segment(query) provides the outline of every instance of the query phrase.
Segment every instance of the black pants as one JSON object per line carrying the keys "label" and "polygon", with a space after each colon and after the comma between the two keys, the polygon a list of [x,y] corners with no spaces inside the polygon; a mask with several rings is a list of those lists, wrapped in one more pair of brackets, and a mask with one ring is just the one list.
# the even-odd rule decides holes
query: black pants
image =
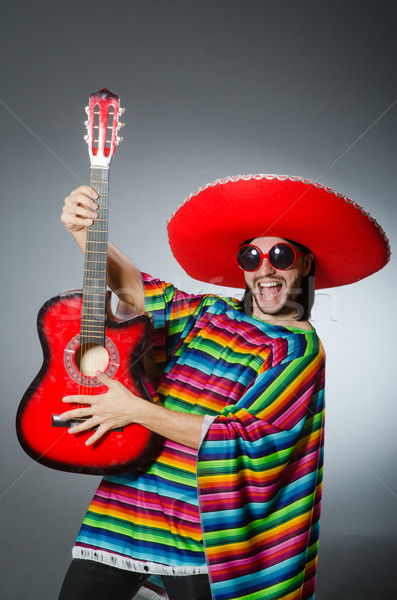
{"label": "black pants", "polygon": [[[129,571],[117,568],[101,563],[84,559],[73,559],[65,578],[58,600],[132,600],[148,577],[148,575]],[[190,576],[161,576],[170,600],[212,600],[208,575],[192,575]]]}

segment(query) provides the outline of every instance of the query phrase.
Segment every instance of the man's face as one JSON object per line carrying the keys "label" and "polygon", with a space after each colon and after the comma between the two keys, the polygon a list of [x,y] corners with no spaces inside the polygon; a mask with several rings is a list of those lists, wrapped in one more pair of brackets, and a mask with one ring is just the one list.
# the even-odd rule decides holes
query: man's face
{"label": "man's face", "polygon": [[[244,271],[245,281],[252,294],[252,305],[253,315],[262,320],[280,324],[287,319],[299,318],[296,302],[295,302],[301,290],[302,278],[309,273],[313,259],[313,255],[309,254],[305,256],[298,256],[294,265],[288,270],[277,270],[269,263],[268,259],[264,258],[258,270],[252,272]],[[273,237],[261,237],[255,239],[250,243],[256,246],[266,255],[275,244],[286,241],[285,239]]]}

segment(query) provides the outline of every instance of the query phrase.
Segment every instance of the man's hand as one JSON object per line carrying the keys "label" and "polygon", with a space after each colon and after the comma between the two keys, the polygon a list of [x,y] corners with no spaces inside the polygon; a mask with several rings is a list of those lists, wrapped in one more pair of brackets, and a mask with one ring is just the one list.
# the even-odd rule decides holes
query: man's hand
{"label": "man's hand", "polygon": [[[134,307],[135,312],[142,314],[145,310],[145,302],[140,270],[133,264],[131,260],[109,242],[108,247],[108,284],[111,290],[124,302]],[[83,184],[65,198],[61,219],[67,230],[71,233],[83,252],[86,250],[87,228],[93,224],[94,219],[98,218],[98,205],[96,201],[100,198],[94,189]]]}
{"label": "man's hand", "polygon": [[95,433],[86,441],[86,445],[90,445],[96,442],[106,433],[112,429],[123,427],[132,423],[137,422],[138,416],[150,403],[136,395],[119,382],[114,380],[98,370],[97,377],[101,383],[108,387],[108,391],[104,394],[94,395],[76,395],[64,397],[63,401],[69,403],[85,404],[84,408],[79,408],[68,411],[59,416],[62,419],[73,419],[84,418],[85,420],[80,424],[69,429],[69,433],[74,434],[90,430],[97,426]]}
{"label": "man's hand", "polygon": [[65,199],[62,213],[60,217],[66,228],[71,233],[80,231],[89,226],[92,225],[93,221],[99,215],[95,212],[98,207],[97,203],[95,201],[99,198],[97,193],[93,188],[83,185],[74,190]]}
{"label": "man's hand", "polygon": [[121,383],[98,371],[97,376],[101,383],[108,387],[108,393],[93,396],[83,395],[76,395],[64,397],[63,402],[84,404],[84,407],[71,410],[60,415],[61,419],[85,418],[84,422],[69,429],[69,433],[74,434],[99,427],[85,443],[90,445],[96,442],[106,433],[112,429],[126,426],[132,423],[138,424],[168,439],[195,449],[199,448],[204,415],[192,414],[169,409],[139,397],[129,390]]}

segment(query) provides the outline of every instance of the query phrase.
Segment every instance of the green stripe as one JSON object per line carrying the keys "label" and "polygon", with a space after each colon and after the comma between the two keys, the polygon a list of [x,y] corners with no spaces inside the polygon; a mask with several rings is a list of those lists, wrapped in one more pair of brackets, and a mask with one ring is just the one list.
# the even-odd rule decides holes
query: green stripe
{"label": "green stripe", "polygon": [[[310,513],[313,507],[314,493],[313,493],[281,509],[270,514],[266,517],[262,519],[258,519],[244,526],[236,528],[230,528],[222,531],[221,544],[218,532],[206,532],[206,542],[210,545],[220,546],[230,543],[236,543],[242,540],[247,540],[247,537],[251,538],[261,533],[264,533],[293,519],[298,516]],[[233,522],[233,516],[229,519]]]}
{"label": "green stripe", "polygon": [[99,515],[98,519],[94,513],[89,512],[83,522],[86,525],[100,529],[104,529],[113,533],[117,533],[126,537],[137,539],[144,542],[151,542],[153,543],[160,542],[171,547],[175,547],[175,540],[179,540],[185,548],[194,551],[202,552],[202,545],[200,540],[195,541],[188,537],[183,537],[174,532],[174,533],[161,529],[155,527],[151,524],[150,528],[136,524],[132,527],[128,521],[125,521],[126,525],[124,526],[122,521],[107,515],[105,521],[103,515]]}

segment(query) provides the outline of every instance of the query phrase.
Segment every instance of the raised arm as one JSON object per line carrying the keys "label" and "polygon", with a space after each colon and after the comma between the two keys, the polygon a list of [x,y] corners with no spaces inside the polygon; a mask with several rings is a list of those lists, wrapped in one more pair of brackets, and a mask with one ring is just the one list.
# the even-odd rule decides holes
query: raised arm
{"label": "raised arm", "polygon": [[[144,295],[140,272],[130,259],[126,256],[111,243],[109,243],[108,252],[108,285],[120,300],[134,307],[137,312],[145,312]],[[94,189],[88,186],[80,186],[65,198],[61,219],[67,229],[72,235],[84,253],[85,249],[87,229],[98,215],[96,211],[97,207],[96,200],[99,196]]]}

